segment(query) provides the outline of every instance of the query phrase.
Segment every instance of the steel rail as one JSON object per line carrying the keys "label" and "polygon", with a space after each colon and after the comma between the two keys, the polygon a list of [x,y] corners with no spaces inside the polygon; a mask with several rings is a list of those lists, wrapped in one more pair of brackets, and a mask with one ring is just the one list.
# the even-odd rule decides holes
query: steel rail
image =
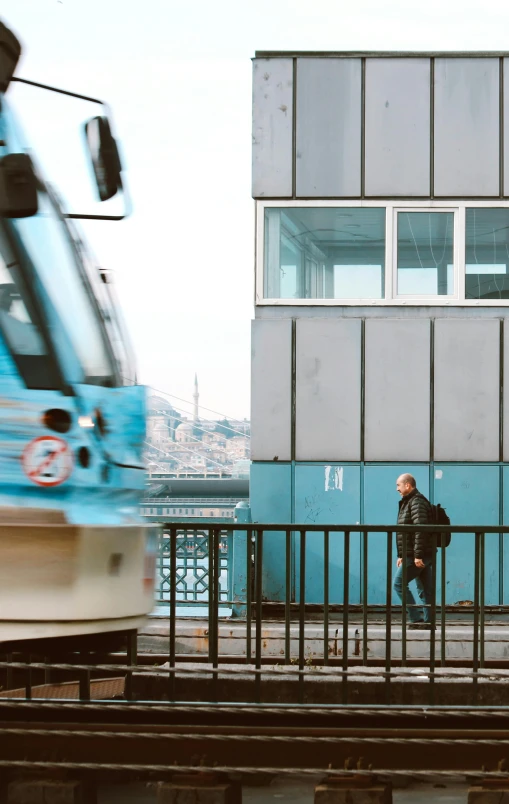
{"label": "steel rail", "polygon": [[6,736],[71,738],[148,740],[167,741],[179,741],[266,742],[320,744],[333,744],[435,746],[509,746],[506,729],[490,737],[482,737],[478,731],[467,730],[473,735],[468,738],[460,735],[447,737],[433,735],[427,736],[392,736],[384,733],[375,735],[358,734],[358,730],[342,730],[342,736],[323,734],[324,729],[312,729],[313,734],[277,733],[290,730],[285,728],[267,727],[260,733],[253,733],[253,727],[192,727],[195,731],[189,731],[189,726],[173,727],[171,732],[155,731],[118,731],[110,725],[98,730],[70,727],[62,728],[56,724],[54,728],[38,728],[28,724],[24,727],[12,728],[0,727],[0,738]]}
{"label": "steel rail", "polygon": [[0,760],[0,768],[10,769],[56,771],[70,770],[75,771],[93,771],[132,772],[138,774],[195,774],[226,774],[288,776],[338,776],[365,777],[369,779],[375,777],[428,779],[437,778],[448,779],[477,780],[487,778],[509,781],[509,773],[497,771],[473,771],[466,769],[437,770],[355,769],[322,768],[318,767],[310,768],[262,766],[263,767],[219,765],[175,765],[113,763],[61,762],[18,760]]}
{"label": "steel rail", "polygon": [[219,714],[294,715],[354,717],[425,718],[457,718],[473,720],[491,718],[509,718],[509,706],[491,707],[447,707],[442,705],[432,707],[425,705],[384,707],[367,705],[363,707],[352,705],[331,704],[319,706],[312,704],[293,705],[289,704],[242,704],[202,702],[170,703],[96,701],[90,701],[47,699],[35,699],[31,700],[0,698],[0,709],[25,709],[38,711],[51,710],[80,710],[84,712],[119,712],[152,713]]}

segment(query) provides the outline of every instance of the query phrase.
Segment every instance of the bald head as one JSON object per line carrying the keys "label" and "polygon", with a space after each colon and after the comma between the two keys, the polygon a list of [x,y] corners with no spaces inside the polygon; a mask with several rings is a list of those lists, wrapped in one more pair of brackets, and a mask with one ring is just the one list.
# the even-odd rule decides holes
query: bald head
{"label": "bald head", "polygon": [[416,487],[416,483],[415,479],[412,475],[408,473],[404,473],[398,477],[397,481],[396,486],[398,492],[402,497],[406,496],[412,492]]}

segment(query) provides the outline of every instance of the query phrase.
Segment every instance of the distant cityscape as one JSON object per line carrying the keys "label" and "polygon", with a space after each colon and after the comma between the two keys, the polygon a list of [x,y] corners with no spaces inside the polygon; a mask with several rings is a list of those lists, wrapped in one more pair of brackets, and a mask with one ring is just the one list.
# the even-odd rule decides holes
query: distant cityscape
{"label": "distant cityscape", "polygon": [[150,478],[166,475],[177,477],[248,477],[250,462],[250,422],[246,419],[241,420],[230,418],[209,419],[200,417],[198,378],[195,374],[192,408],[192,415],[184,413],[162,396],[151,394],[148,400],[147,430],[145,460]]}

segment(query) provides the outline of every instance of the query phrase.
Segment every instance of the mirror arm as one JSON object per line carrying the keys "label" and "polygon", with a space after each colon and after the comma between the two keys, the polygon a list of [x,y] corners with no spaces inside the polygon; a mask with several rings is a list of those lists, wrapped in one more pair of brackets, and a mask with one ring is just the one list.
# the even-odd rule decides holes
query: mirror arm
{"label": "mirror arm", "polygon": [[[111,118],[111,111],[109,106],[106,102],[99,99],[66,90],[49,85],[18,77],[13,76],[11,80],[60,94],[72,97],[100,105],[105,109],[106,116]],[[130,194],[122,182],[122,188],[125,201],[125,209],[123,214],[115,216],[72,213],[63,213],[64,217],[69,219],[90,220],[96,220],[119,221],[123,220],[131,214],[132,210],[132,204]]]}
{"label": "mirror arm", "polygon": [[106,109],[109,117],[110,110],[107,103],[99,99],[87,96],[52,86],[19,77],[13,76],[11,79],[12,82],[17,82],[22,83],[46,90],[94,103],[101,105]]}

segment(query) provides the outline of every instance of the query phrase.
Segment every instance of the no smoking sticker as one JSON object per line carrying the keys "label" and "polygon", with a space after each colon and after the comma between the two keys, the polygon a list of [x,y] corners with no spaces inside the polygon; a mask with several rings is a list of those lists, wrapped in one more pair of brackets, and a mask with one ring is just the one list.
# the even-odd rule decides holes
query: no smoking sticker
{"label": "no smoking sticker", "polygon": [[43,486],[55,486],[61,484],[70,476],[73,466],[73,460],[72,453],[67,443],[62,439],[51,436],[42,436],[33,440],[26,446],[22,455],[22,463],[23,469],[28,478],[37,484]]}

